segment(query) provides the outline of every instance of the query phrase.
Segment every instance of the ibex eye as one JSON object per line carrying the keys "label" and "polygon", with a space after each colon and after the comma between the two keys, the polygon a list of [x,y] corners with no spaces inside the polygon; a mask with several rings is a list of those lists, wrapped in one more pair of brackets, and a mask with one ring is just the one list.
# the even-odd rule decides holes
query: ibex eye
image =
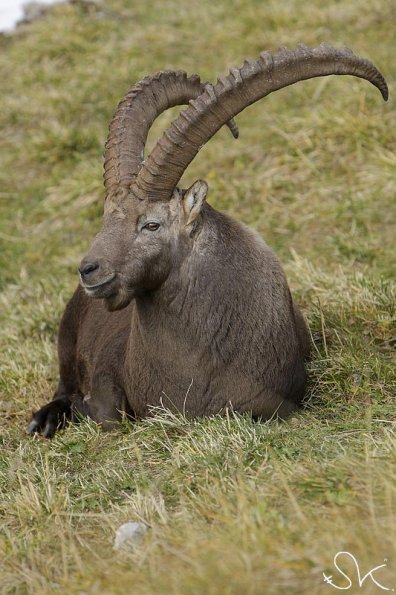
{"label": "ibex eye", "polygon": [[143,228],[144,229],[146,229],[150,231],[155,231],[159,229],[160,225],[159,223],[154,222],[150,222],[146,224],[145,224]]}

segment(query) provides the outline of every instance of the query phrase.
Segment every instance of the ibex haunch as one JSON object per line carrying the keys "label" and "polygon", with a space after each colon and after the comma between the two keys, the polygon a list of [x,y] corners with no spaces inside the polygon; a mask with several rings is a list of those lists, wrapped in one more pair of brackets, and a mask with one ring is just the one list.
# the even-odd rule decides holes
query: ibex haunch
{"label": "ibex haunch", "polygon": [[[387,85],[381,74],[370,61],[356,57],[349,49],[338,50],[324,44],[312,50],[302,45],[293,51],[283,48],[276,53],[263,52],[257,60],[249,60],[213,85],[201,83],[197,75],[189,77],[181,71],[162,71],[136,84],[120,103],[111,123],[105,156],[105,179],[106,195],[103,226],[80,266],[80,285],[65,310],[59,332],[60,381],[53,400],[34,414],[28,430],[49,437],[67,420],[85,415],[110,428],[125,414],[135,419],[149,415],[151,407],[162,405],[190,416],[213,415],[230,407],[237,412],[248,412],[258,418],[284,417],[300,405],[306,385],[304,362],[310,350],[309,334],[301,313],[292,301],[287,282],[277,258],[256,233],[206,204],[207,184],[199,179],[186,191],[176,187],[182,175],[199,150],[226,122],[236,137],[238,132],[232,118],[248,106],[270,93],[304,79],[333,74],[354,75],[372,82],[387,100]],[[189,104],[159,140],[149,157],[143,162],[144,149],[150,127],[159,114],[171,106]]]}

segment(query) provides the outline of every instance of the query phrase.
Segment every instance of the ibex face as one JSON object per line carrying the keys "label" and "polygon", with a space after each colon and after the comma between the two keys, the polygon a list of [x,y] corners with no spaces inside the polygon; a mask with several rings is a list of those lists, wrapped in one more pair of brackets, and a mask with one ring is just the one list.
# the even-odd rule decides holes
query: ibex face
{"label": "ibex face", "polygon": [[134,297],[159,288],[174,267],[178,267],[180,262],[193,247],[193,231],[207,192],[207,184],[199,179],[186,192],[176,189],[173,193],[171,200],[165,202],[133,199],[121,197],[110,197],[106,200],[103,226],[93,243],[90,252],[82,261],[79,268],[81,284],[90,297],[104,299],[107,307],[111,311],[126,307]]}

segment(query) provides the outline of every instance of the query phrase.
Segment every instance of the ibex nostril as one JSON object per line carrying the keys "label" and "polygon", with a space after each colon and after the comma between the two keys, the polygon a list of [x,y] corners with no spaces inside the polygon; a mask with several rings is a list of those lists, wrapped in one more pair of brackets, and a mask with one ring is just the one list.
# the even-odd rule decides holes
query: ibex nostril
{"label": "ibex nostril", "polygon": [[88,263],[79,268],[79,273],[80,271],[81,276],[86,276],[93,272],[99,268],[99,264],[97,263]]}

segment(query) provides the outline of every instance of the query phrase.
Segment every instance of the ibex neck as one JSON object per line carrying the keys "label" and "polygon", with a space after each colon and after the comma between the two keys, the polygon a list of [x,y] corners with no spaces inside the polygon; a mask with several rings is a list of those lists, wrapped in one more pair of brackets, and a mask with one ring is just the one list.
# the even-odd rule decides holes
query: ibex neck
{"label": "ibex neck", "polygon": [[[205,219],[192,251],[181,263],[179,269],[173,272],[160,289],[149,296],[137,300],[137,314],[140,333],[151,353],[157,353],[161,358],[165,349],[181,355],[185,353],[210,354],[211,360],[227,361],[238,347],[237,343],[244,330],[238,328],[244,318],[242,312],[256,300],[253,284],[258,280],[248,280],[250,267],[249,260],[257,258],[252,240],[250,231],[210,208],[204,213]],[[251,253],[241,263],[241,249],[246,253],[242,245],[249,240]],[[232,334],[228,333],[232,325]]]}

